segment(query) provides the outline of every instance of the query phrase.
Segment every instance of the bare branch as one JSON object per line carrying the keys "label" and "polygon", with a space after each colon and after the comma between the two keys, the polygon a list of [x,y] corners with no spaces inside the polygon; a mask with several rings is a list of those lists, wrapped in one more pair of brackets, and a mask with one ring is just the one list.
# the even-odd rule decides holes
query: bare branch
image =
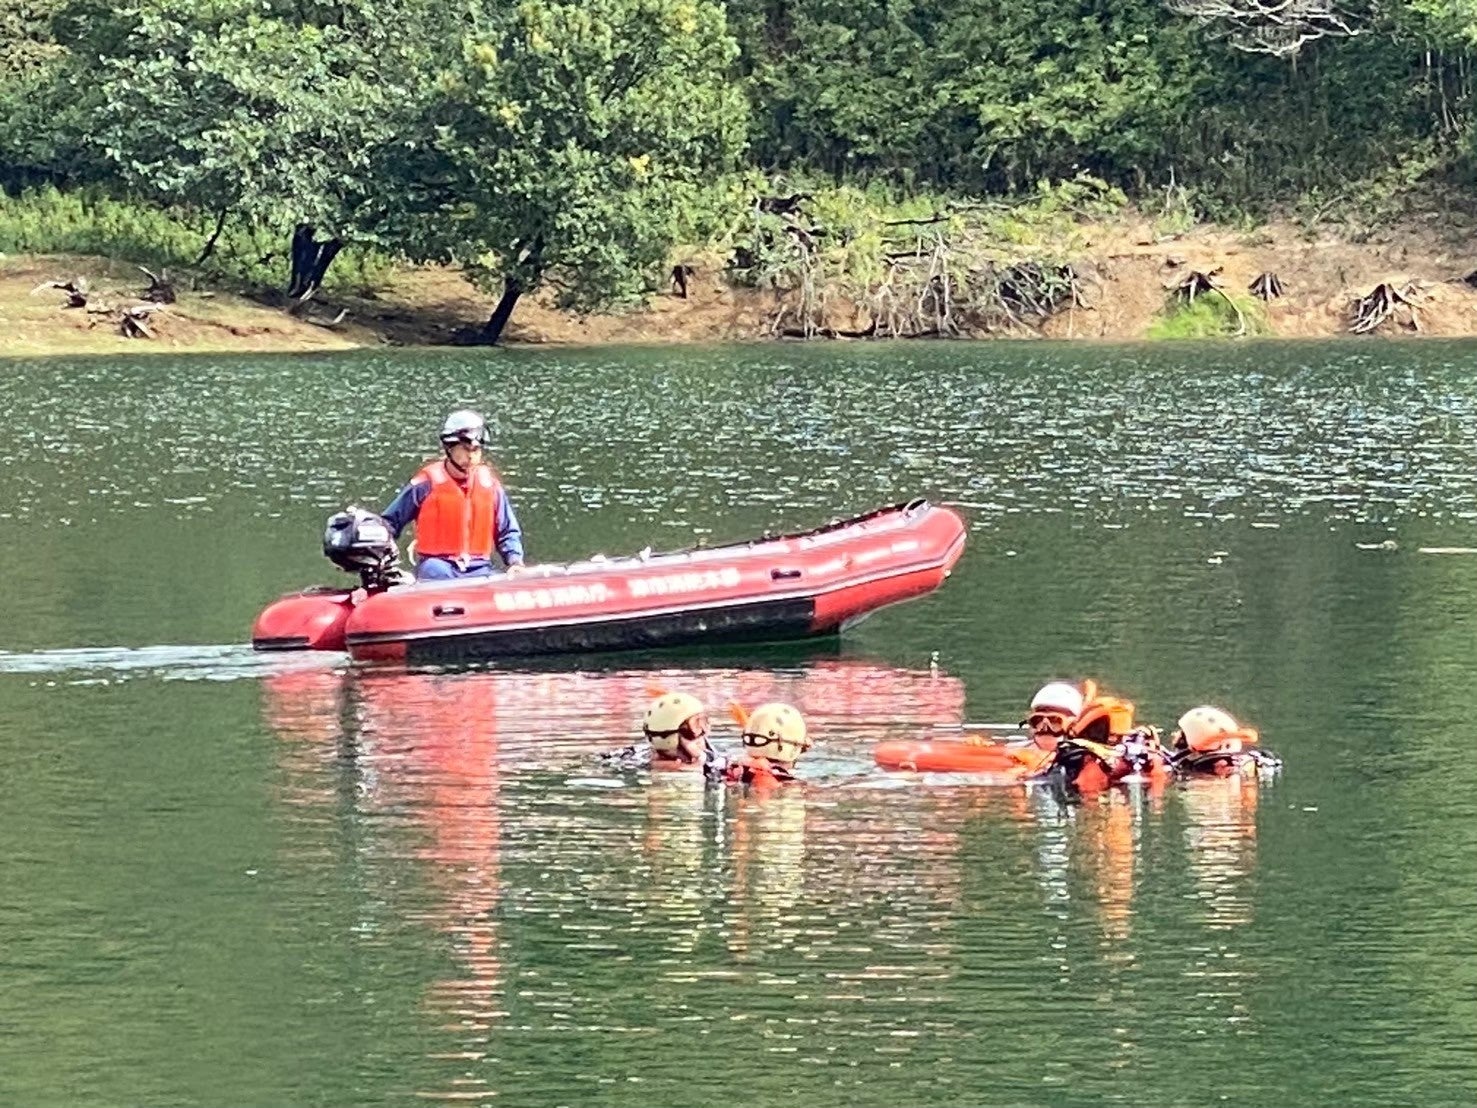
{"label": "bare branch", "polygon": [[1329,37],[1350,37],[1366,32],[1364,13],[1357,8],[1364,0],[1165,0],[1166,6],[1175,13],[1196,20],[1211,36],[1223,38],[1235,49],[1281,57],[1295,57],[1307,43]]}

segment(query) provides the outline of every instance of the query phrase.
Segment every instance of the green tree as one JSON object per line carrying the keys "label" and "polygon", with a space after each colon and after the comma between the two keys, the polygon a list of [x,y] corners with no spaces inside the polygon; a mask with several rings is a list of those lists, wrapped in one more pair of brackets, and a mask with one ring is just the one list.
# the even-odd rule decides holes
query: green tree
{"label": "green tree", "polygon": [[732,168],[745,143],[747,111],[742,92],[728,77],[736,51],[721,4],[707,0],[526,0],[485,8],[426,114],[425,144],[406,190],[409,244],[417,257],[460,260],[474,280],[501,293],[500,303],[482,330],[483,341],[496,343],[520,296],[549,283],[564,306],[586,309],[632,300],[649,288],[652,274],[699,211],[714,175]]}
{"label": "green tree", "polygon": [[388,160],[384,153],[420,103],[439,24],[432,5],[418,0],[353,0],[347,3],[296,3],[286,0],[135,0],[117,9],[99,9],[93,0],[73,0],[58,22],[76,49],[70,89],[88,107],[88,138],[123,189],[166,205],[216,216],[215,233],[203,247],[202,261],[229,219],[251,227],[295,232],[294,264],[304,232],[323,226],[334,239],[313,257],[319,280],[340,236],[373,241],[386,215],[385,184],[376,173]]}
{"label": "green tree", "polygon": [[1193,101],[1204,57],[1186,26],[1167,25],[1159,0],[1043,0],[1026,6],[1002,0],[890,0],[865,6],[841,0],[732,0],[758,116],[760,156],[781,166],[816,165],[838,176],[882,173],[905,181],[926,179],[958,188],[999,190],[1033,185],[1039,177],[1070,177],[1082,169],[1117,180],[1132,179],[1153,162],[1161,128]]}
{"label": "green tree", "polygon": [[0,80],[34,73],[43,67],[61,51],[53,39],[50,28],[51,15],[56,6],[55,0],[0,0]]}
{"label": "green tree", "polygon": [[17,187],[35,179],[45,179],[63,160],[53,139],[57,133],[55,105],[47,103],[45,94],[66,54],[52,35],[51,22],[58,0],[0,0],[0,187]]}

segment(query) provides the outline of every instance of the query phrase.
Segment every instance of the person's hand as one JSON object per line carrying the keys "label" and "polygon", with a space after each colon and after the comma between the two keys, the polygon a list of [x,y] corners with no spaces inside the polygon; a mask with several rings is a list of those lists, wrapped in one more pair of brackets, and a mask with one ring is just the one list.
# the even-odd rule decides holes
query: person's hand
{"label": "person's hand", "polygon": [[507,576],[516,576],[525,572],[527,568],[524,563],[520,563],[507,564],[505,572]]}

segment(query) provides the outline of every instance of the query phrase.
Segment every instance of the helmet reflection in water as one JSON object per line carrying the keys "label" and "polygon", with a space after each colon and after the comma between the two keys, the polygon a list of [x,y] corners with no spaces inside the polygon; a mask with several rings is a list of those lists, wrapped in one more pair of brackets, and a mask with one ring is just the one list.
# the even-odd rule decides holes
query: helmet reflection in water
{"label": "helmet reflection in water", "polygon": [[807,801],[804,789],[783,789],[774,791],[746,792],[734,803],[731,834],[732,884],[727,897],[724,928],[731,951],[742,958],[773,959],[815,939],[814,931],[791,924],[806,903]]}

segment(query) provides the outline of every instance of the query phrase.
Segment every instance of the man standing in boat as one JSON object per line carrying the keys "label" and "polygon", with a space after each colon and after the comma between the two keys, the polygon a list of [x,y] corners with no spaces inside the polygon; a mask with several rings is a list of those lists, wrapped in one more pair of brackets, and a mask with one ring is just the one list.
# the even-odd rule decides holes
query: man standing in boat
{"label": "man standing in boat", "polygon": [[476,411],[458,410],[446,417],[440,436],[444,457],[425,465],[382,514],[396,537],[413,522],[416,527],[416,578],[423,580],[443,580],[492,574],[492,555],[494,548],[510,573],[522,566],[524,557],[520,529],[510,501],[491,466],[482,460],[490,439],[485,419]]}

